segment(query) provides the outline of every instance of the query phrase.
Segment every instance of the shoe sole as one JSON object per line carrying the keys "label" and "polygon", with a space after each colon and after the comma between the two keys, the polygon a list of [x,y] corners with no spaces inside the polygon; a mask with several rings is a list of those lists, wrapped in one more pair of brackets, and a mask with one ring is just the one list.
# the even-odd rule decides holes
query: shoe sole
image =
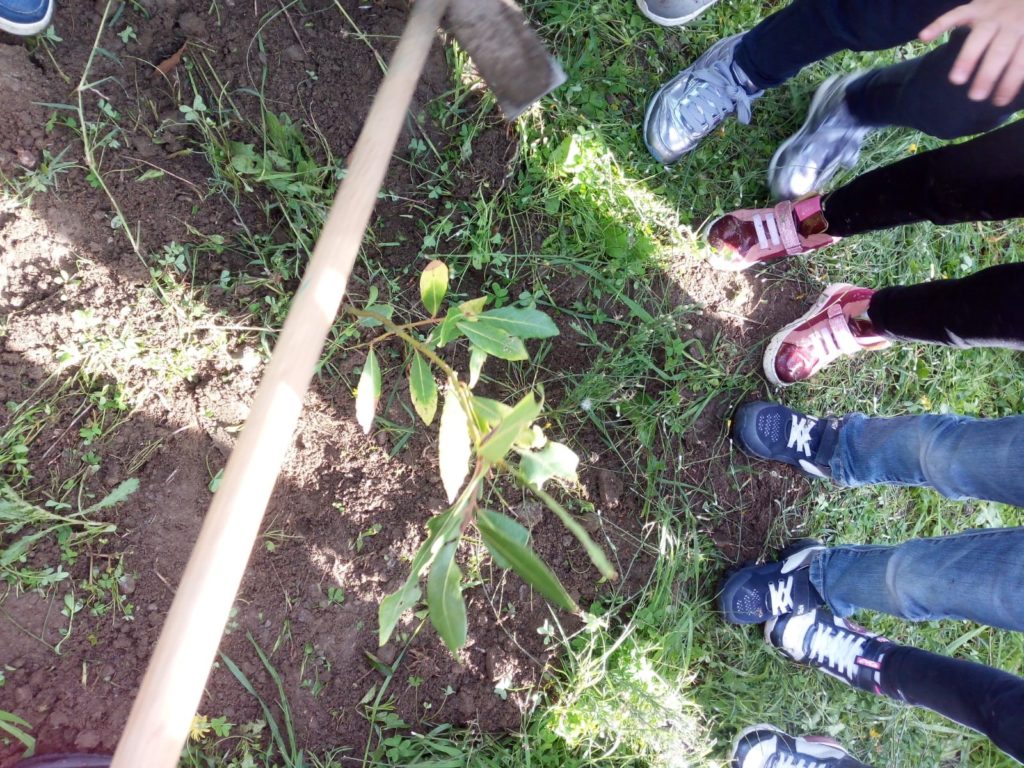
{"label": "shoe sole", "polygon": [[44,31],[51,23],[54,8],[54,4],[50,3],[46,14],[42,20],[35,22],[23,24],[0,18],[0,30],[21,37],[36,35]]}
{"label": "shoe sole", "polygon": [[637,5],[642,14],[647,18],[656,24],[663,27],[671,27],[683,25],[693,20],[717,3],[718,0],[713,0],[693,13],[680,17],[671,18],[658,16],[649,10],[644,0],[637,0]]}
{"label": "shoe sole", "polygon": [[774,335],[766,348],[762,361],[763,369],[766,379],[772,384],[779,387],[791,386],[798,382],[785,383],[777,375],[774,364],[775,358],[787,335],[797,327],[822,310],[829,300],[841,291],[856,287],[851,284],[840,283],[828,285],[815,303],[806,313],[783,328]]}
{"label": "shoe sole", "polygon": [[[818,109],[827,97],[831,84],[846,75],[834,75],[826,80],[817,90],[809,108],[807,117],[799,130],[782,143],[773,155],[769,165],[768,174],[769,187],[775,197],[775,186],[774,181],[780,159],[786,150],[799,139],[803,138],[805,134],[810,132],[809,126]],[[843,168],[850,168],[854,163],[847,153],[840,158],[839,163]],[[820,190],[807,190],[802,196],[820,193]]]}

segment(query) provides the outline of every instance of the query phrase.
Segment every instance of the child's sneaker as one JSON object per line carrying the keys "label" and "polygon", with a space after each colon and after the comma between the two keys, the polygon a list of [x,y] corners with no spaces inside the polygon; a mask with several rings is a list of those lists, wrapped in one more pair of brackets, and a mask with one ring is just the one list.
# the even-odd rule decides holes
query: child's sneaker
{"label": "child's sneaker", "polygon": [[822,212],[820,195],[794,202],[784,201],[771,208],[736,210],[717,219],[708,228],[707,240],[710,247],[709,261],[714,268],[730,271],[741,271],[755,264],[777,260],[789,256],[809,253],[837,242],[839,238],[826,234],[827,223]]}
{"label": "child's sneaker", "polygon": [[783,405],[761,401],[743,404],[734,414],[731,435],[739,448],[747,455],[767,460],[784,462],[796,467],[808,476],[822,478],[832,477],[830,464],[838,442],[840,422],[836,417],[819,418],[791,409]]}
{"label": "child's sneaker", "polygon": [[768,173],[770,188],[776,199],[791,199],[822,191],[840,169],[854,167],[858,160],[861,147],[865,139],[874,129],[861,123],[851,115],[846,105],[846,96],[849,86],[863,75],[859,72],[846,75],[836,75],[825,81],[816,92],[803,127],[780,146],[772,158]]}
{"label": "child's sneaker", "polygon": [[896,646],[889,641],[845,619],[837,617],[827,610],[820,608],[811,612],[800,614],[791,613],[768,621],[764,628],[766,642],[778,649],[786,656],[797,663],[815,667],[855,688],[882,695],[880,676],[884,656]]}
{"label": "child's sneaker", "polygon": [[702,139],[710,133],[730,115],[735,113],[741,123],[749,123],[753,101],[762,94],[751,82],[734,61],[735,50],[743,36],[742,33],[716,42],[689,67],[683,70],[659,89],[646,108],[643,129],[645,143],[656,160],[663,164],[671,164],[696,147]]}
{"label": "child's sneaker", "polygon": [[876,334],[866,313],[874,290],[846,284],[833,284],[828,286],[808,312],[776,334],[768,345],[763,358],[764,373],[769,381],[778,386],[787,386],[810,378],[826,366],[840,357],[852,355],[864,350],[884,349],[890,345],[889,340]]}
{"label": "child's sneaker", "polygon": [[736,624],[757,624],[788,613],[805,613],[824,606],[825,602],[809,579],[810,563],[826,549],[819,540],[807,539],[796,542],[781,553],[779,561],[742,568],[727,578],[719,595],[719,607],[726,621]]}
{"label": "child's sneaker", "polygon": [[0,0],[0,30],[16,35],[23,36],[35,35],[44,31],[50,23],[53,14],[54,4],[53,0]]}
{"label": "child's sneaker", "polygon": [[834,739],[818,736],[794,737],[771,725],[762,724],[745,728],[735,739],[730,759],[729,768],[870,768],[865,764],[858,761]]}
{"label": "child's sneaker", "polygon": [[661,26],[668,27],[682,25],[694,19],[718,1],[716,0],[637,0],[637,4],[640,10],[648,19]]}

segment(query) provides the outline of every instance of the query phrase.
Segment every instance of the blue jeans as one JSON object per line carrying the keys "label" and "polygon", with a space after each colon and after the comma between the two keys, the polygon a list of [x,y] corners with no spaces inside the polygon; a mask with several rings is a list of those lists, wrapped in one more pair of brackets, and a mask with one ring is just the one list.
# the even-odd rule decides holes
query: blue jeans
{"label": "blue jeans", "polygon": [[912,621],[960,619],[1011,630],[1024,632],[1024,528],[974,530],[950,536],[912,540],[896,546],[841,546],[829,548],[810,565],[810,579],[836,615],[845,617],[860,609],[878,611]]}
{"label": "blue jeans", "polygon": [[840,427],[836,449],[830,463],[833,479],[840,485],[890,484],[931,487],[943,495],[955,499],[983,499],[1024,506],[1024,415],[997,419],[977,419],[954,415],[930,415],[887,418],[871,418],[857,413],[844,418]]}
{"label": "blue jeans", "polygon": [[[895,546],[842,546],[829,548],[810,564],[810,580],[837,616],[847,616],[860,608],[882,612],[913,621],[947,619],[968,620],[1006,629],[1024,632],[1024,528],[975,530],[937,538],[917,539]],[[1019,716],[1024,710],[1024,678],[962,659],[948,658],[912,647],[896,645],[885,655],[880,673],[882,692],[896,699],[927,708],[988,736],[995,745],[1019,761],[1024,763],[1024,731]]]}

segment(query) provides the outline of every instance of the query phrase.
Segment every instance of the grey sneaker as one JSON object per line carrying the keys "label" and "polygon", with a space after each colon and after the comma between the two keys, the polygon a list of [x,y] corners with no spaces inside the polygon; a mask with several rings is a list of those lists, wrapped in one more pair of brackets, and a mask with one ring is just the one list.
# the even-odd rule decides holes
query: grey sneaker
{"label": "grey sneaker", "polygon": [[637,0],[637,4],[642,14],[658,25],[668,27],[682,25],[694,19],[718,1],[716,0]]}
{"label": "grey sneaker", "polygon": [[664,164],[672,164],[693,149],[727,117],[735,113],[742,124],[750,123],[752,104],[761,94],[733,60],[735,49],[742,37],[742,33],[716,42],[690,66],[682,71],[659,89],[649,103],[646,111],[643,130],[646,145],[655,159]]}
{"label": "grey sneaker", "polygon": [[850,114],[845,101],[847,89],[863,73],[857,72],[846,75],[836,75],[825,81],[816,92],[803,126],[780,146],[772,158],[768,173],[771,191],[778,200],[796,199],[815,192],[820,192],[841,168],[852,168],[857,162],[864,139],[875,129],[861,124]]}
{"label": "grey sneaker", "polygon": [[795,766],[801,768],[869,768],[866,764],[856,760],[837,742],[830,738],[817,736],[794,737],[771,725],[763,724],[746,728],[735,739],[729,765],[733,768],[790,768]]}

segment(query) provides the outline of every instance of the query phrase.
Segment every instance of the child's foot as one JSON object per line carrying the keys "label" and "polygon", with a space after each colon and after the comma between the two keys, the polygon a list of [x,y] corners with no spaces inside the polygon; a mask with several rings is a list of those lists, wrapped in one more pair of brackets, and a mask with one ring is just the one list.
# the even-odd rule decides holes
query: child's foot
{"label": "child's foot", "polygon": [[810,563],[826,549],[818,540],[806,539],[794,543],[780,554],[779,560],[761,565],[742,568],[728,577],[722,586],[718,599],[720,611],[726,621],[736,624],[756,624],[790,613],[805,613],[824,606],[825,602],[810,580]]}
{"label": "child's foot", "polygon": [[815,667],[855,688],[881,695],[880,675],[884,656],[895,647],[891,642],[845,619],[837,617],[822,607],[813,611],[801,614],[791,613],[767,622],[764,629],[765,640],[794,662]]}
{"label": "child's foot", "polygon": [[645,16],[656,24],[667,27],[682,25],[694,19],[718,1],[716,0],[637,0],[638,7]]}
{"label": "child's foot", "polygon": [[867,316],[867,312],[873,290],[846,284],[833,284],[828,286],[810,310],[801,317],[778,332],[769,343],[763,358],[764,372],[769,381],[778,386],[786,386],[808,379],[838,358],[855,354],[863,350],[877,350],[889,346],[889,340],[877,334]]}
{"label": "child's foot", "polygon": [[693,149],[727,117],[735,113],[741,123],[749,123],[753,102],[761,94],[733,60],[736,47],[742,38],[742,33],[716,42],[689,67],[683,70],[658,90],[647,107],[643,129],[646,145],[656,160],[664,164],[672,164]]}
{"label": "child's foot", "polygon": [[0,30],[16,35],[23,36],[35,35],[45,30],[50,23],[54,6],[53,0],[0,0]]}
{"label": "child's foot", "polygon": [[791,199],[822,191],[840,169],[853,167],[857,163],[861,146],[873,128],[862,124],[850,114],[845,101],[848,87],[863,74],[857,73],[834,76],[823,83],[816,92],[803,127],[779,147],[772,159],[769,168],[769,186],[777,200]]}
{"label": "child's foot", "polygon": [[822,212],[820,195],[794,202],[782,201],[773,208],[736,210],[721,217],[712,223],[708,229],[707,239],[711,250],[709,260],[712,266],[720,270],[739,271],[755,264],[772,261],[792,255],[804,254],[837,242],[839,238],[826,234],[827,223]]}
{"label": "child's foot", "polygon": [[857,760],[837,742],[831,738],[818,736],[794,737],[771,725],[762,724],[745,728],[735,739],[730,759],[730,768],[785,768],[792,765],[801,768],[870,768]]}
{"label": "child's foot", "polygon": [[804,474],[814,477],[832,477],[830,463],[837,444],[840,421],[833,417],[820,419],[774,403],[755,401],[742,405],[734,415],[731,435],[739,448],[748,455],[766,460],[783,462],[799,468]]}

